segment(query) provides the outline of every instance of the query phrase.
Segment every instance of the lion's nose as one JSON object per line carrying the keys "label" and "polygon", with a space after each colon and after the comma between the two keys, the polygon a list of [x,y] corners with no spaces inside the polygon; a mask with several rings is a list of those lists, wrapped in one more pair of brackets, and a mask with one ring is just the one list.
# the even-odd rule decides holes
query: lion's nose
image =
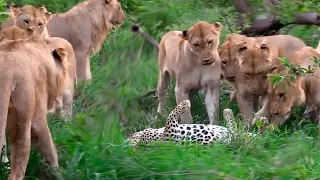
{"label": "lion's nose", "polygon": [[216,60],[212,59],[208,59],[206,60],[202,60],[202,64],[205,65],[207,65],[214,64],[212,63]]}
{"label": "lion's nose", "polygon": [[274,115],[279,115],[279,110],[275,110],[271,113]]}

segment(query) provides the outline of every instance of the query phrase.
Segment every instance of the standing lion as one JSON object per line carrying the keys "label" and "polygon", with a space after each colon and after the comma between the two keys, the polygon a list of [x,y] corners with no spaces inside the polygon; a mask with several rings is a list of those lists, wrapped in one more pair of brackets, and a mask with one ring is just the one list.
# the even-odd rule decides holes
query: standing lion
{"label": "standing lion", "polygon": [[44,157],[50,166],[56,168],[59,166],[57,152],[50,133],[47,122],[47,109],[52,108],[57,97],[61,95],[68,81],[68,63],[66,51],[62,48],[51,49],[49,41],[38,41],[34,39],[28,39],[26,40],[16,40],[4,42],[0,44],[0,82],[1,86],[0,91],[0,148],[1,150],[5,142],[5,132],[7,132],[9,137],[11,165],[9,179],[16,180],[23,180],[29,157],[31,140],[37,149]]}
{"label": "standing lion", "polygon": [[48,30],[51,37],[60,37],[65,39],[69,41],[72,45],[74,49],[77,61],[77,76],[79,80],[87,80],[91,79],[90,60],[90,56],[94,53],[98,52],[103,42],[106,37],[110,32],[114,26],[119,27],[123,23],[125,19],[125,15],[120,4],[117,0],[87,0],[77,5],[67,12],[60,14],[54,14],[51,19],[47,25]]}
{"label": "standing lion", "polygon": [[[176,103],[178,104],[184,100],[189,100],[189,95],[192,90],[196,90],[204,89],[206,92],[205,102],[210,124],[218,124],[219,115],[220,87],[220,80],[221,68],[219,55],[217,50],[219,43],[220,35],[223,25],[218,22],[211,24],[206,22],[200,21],[189,28],[189,30],[181,31],[170,31],[163,36],[159,45],[158,63],[159,71],[158,85],[157,87],[159,100],[158,109],[158,113],[160,113],[164,110],[165,104],[165,96],[168,86],[170,78],[174,78],[176,83],[175,90]],[[181,122],[187,124],[192,124],[192,116],[189,109],[185,113],[181,114]]]}

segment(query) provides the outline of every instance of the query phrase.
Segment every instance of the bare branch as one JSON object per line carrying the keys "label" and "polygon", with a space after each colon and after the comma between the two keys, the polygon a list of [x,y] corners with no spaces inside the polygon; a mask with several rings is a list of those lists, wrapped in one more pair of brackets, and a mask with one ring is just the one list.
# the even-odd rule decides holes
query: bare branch
{"label": "bare branch", "polygon": [[[296,14],[292,22],[285,23],[281,22],[279,18],[274,14],[271,11],[267,19],[255,19],[251,20],[251,22],[250,27],[246,28],[242,27],[244,26],[244,15],[247,15],[253,12],[251,11],[250,10],[250,5],[248,1],[249,0],[234,0],[234,5],[238,13],[238,18],[236,22],[236,25],[241,28],[242,32],[240,33],[249,36],[259,36],[263,35],[265,36],[278,34],[280,29],[286,26],[291,24],[306,25],[315,25],[320,26],[320,13],[311,12],[299,13]],[[266,9],[272,8],[272,6],[274,6],[278,4],[281,0],[264,0],[264,4]]]}
{"label": "bare branch", "polygon": [[295,21],[290,24],[310,25],[316,25],[320,26],[320,14],[318,13],[307,12],[305,13],[298,13],[295,18]]}
{"label": "bare branch", "polygon": [[243,29],[244,23],[245,18],[244,17],[245,14],[250,14],[250,6],[248,0],[233,0],[233,3],[238,13],[238,17],[236,21],[236,25],[242,29]]}

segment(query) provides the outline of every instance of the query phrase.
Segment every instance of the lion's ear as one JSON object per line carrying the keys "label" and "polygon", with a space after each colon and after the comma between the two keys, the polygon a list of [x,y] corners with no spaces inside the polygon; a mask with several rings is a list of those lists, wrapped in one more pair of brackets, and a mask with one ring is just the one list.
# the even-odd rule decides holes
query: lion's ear
{"label": "lion's ear", "polygon": [[54,49],[52,54],[55,60],[56,61],[57,61],[61,63],[63,63],[64,60],[66,56],[66,52],[64,48],[56,48],[58,49]]}
{"label": "lion's ear", "polygon": [[10,8],[11,14],[14,19],[16,19],[19,14],[21,14],[21,7],[17,5],[16,5],[13,3],[11,3]]}
{"label": "lion's ear", "polygon": [[270,49],[268,45],[264,43],[260,45],[260,47],[262,55],[267,56],[271,55],[270,54]]}
{"label": "lion's ear", "polygon": [[185,31],[181,31],[183,32],[179,34],[180,37],[185,40],[189,40],[189,35],[188,30],[183,30]]}
{"label": "lion's ear", "polygon": [[52,13],[47,11],[46,7],[44,6],[42,6],[38,9],[40,12],[41,13],[45,16],[46,20],[47,23],[51,18],[52,16]]}
{"label": "lion's ear", "polygon": [[246,55],[248,50],[247,43],[248,42],[243,42],[237,45],[237,47],[238,50],[237,51],[239,58],[240,56],[239,60],[239,63],[242,64],[245,56]]}
{"label": "lion's ear", "polygon": [[48,12],[44,13],[46,20],[47,23],[51,18],[52,16],[51,12]]}
{"label": "lion's ear", "polygon": [[111,3],[112,0],[102,0],[107,4]]}
{"label": "lion's ear", "polygon": [[214,22],[213,25],[215,29],[216,30],[220,32],[221,31],[223,27],[222,23],[218,22]]}
{"label": "lion's ear", "polygon": [[49,13],[48,12],[45,6],[41,6],[41,8],[40,6],[38,10],[42,13],[47,13],[45,12]]}

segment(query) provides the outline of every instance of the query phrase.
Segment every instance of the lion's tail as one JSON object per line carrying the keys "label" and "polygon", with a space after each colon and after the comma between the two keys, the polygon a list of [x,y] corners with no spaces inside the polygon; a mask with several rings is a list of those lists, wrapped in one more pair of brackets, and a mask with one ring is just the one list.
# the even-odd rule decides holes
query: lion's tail
{"label": "lion's tail", "polygon": [[133,25],[132,27],[131,25],[131,31],[138,34],[142,35],[147,41],[159,50],[159,44],[153,37],[146,33],[137,25]]}
{"label": "lion's tail", "polygon": [[4,81],[8,81],[9,78],[4,79],[3,76],[0,80],[0,83],[2,87],[0,89],[0,153],[2,149],[6,142],[5,133],[7,121],[8,111],[10,102],[10,98],[12,87],[6,85],[11,83],[7,83]]}

